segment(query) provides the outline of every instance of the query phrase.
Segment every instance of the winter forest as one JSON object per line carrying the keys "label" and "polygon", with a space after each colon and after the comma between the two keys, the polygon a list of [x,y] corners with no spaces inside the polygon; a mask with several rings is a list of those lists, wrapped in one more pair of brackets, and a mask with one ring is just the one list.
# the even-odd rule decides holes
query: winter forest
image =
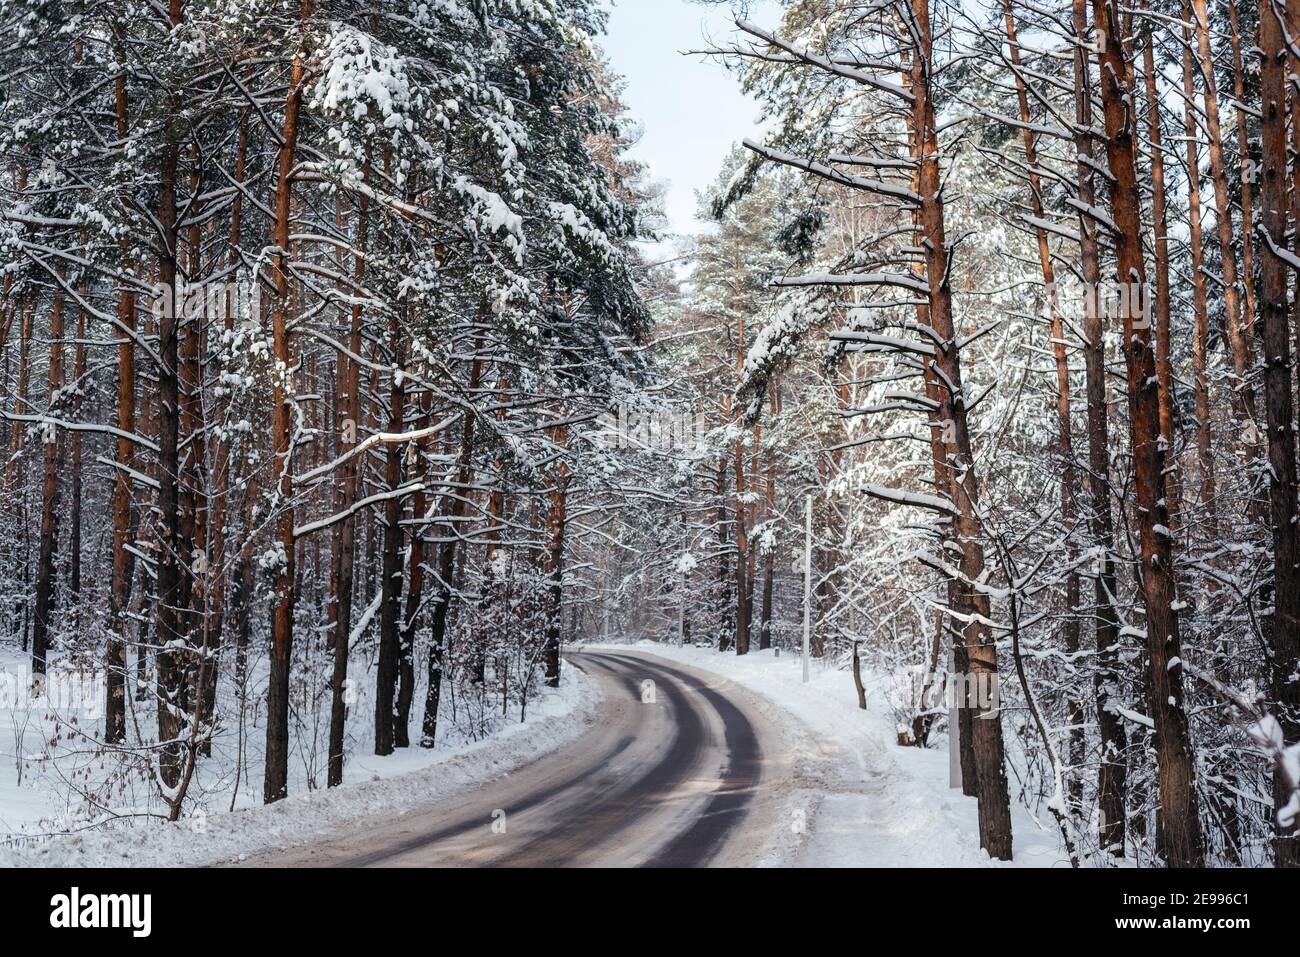
{"label": "winter forest", "polygon": [[1295,428],[1300,315],[1300,3],[1277,0],[783,0],[767,20],[720,0],[731,31],[679,52],[724,74],[761,105],[763,133],[714,158],[695,237],[668,234],[660,182],[631,154],[641,130],[602,41],[608,9],[595,0],[0,0],[0,860],[80,834],[203,830],[194,821],[416,770],[540,719],[582,690],[567,653],[588,646],[646,642],[798,667],[807,622],[813,669],[845,675],[836,702],[879,726],[894,752],[933,752],[942,789],[952,742],[974,844],[993,862],[1016,860],[1032,830],[1061,867],[1300,867],[1300,539]]}

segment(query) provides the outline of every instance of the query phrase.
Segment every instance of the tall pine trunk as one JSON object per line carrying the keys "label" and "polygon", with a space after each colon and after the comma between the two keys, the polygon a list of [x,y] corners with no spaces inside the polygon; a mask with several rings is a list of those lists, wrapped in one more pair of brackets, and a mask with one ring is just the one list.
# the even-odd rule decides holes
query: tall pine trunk
{"label": "tall pine trunk", "polygon": [[[327,786],[334,787],[342,783],[344,763],[344,742],[347,708],[347,692],[354,583],[355,539],[355,516],[347,514],[335,531],[330,614],[332,646],[331,705],[328,752]],[[359,364],[351,357],[340,357],[342,372],[338,389],[337,427],[340,452],[352,451],[359,440],[361,427],[360,378]],[[359,469],[358,456],[352,455],[343,465],[336,480],[335,502],[339,512],[348,512],[358,495]],[[360,255],[355,256],[354,276],[359,287],[364,279],[368,236],[368,199],[363,196],[360,202],[354,234]],[[361,305],[354,302],[350,312],[349,349],[353,357],[362,355]],[[369,164],[363,170],[363,182],[369,179]]]}
{"label": "tall pine trunk", "polygon": [[[931,94],[932,41],[929,0],[911,0],[916,29],[916,54],[912,63],[913,114],[916,133],[916,157],[920,165],[920,216],[928,290],[930,324],[943,344],[935,349],[934,361],[943,383],[938,414],[940,421],[953,423],[950,468],[954,540],[960,551],[959,572],[962,610],[971,617],[962,627],[963,641],[973,685],[993,689],[998,679],[998,663],[993,634],[985,622],[991,620],[988,594],[973,587],[985,574],[981,524],[978,513],[977,490],[957,334],[953,318],[944,217],[936,113]],[[1012,857],[1012,836],[1000,711],[991,694],[983,701],[965,703],[972,713],[971,740],[974,759],[981,846],[994,858],[1008,860]]]}
{"label": "tall pine trunk", "polygon": [[[289,685],[293,640],[296,559],[293,496],[292,404],[296,401],[289,330],[293,304],[290,294],[289,268],[292,173],[296,159],[299,116],[305,79],[305,51],[301,49],[294,56],[289,75],[277,169],[273,238],[277,250],[271,260],[274,297],[271,313],[273,351],[280,369],[273,392],[272,436],[277,484],[278,512],[274,534],[282,555],[274,579],[270,673],[267,697],[266,756],[263,793],[265,803],[271,803],[287,797],[289,738]],[[299,19],[305,21],[311,14],[311,0],[303,0]]]}
{"label": "tall pine trunk", "polygon": [[[425,708],[420,746],[427,748],[435,747],[443,669],[443,647],[445,643],[458,555],[458,538],[462,518],[466,515],[468,490],[472,475],[476,424],[475,414],[467,409],[463,419],[455,484],[446,497],[448,502],[443,511],[448,533],[438,552],[438,578],[431,621]],[[488,510],[489,516],[488,576],[491,575],[495,545],[495,524],[500,517],[503,506],[502,496],[495,489],[489,496]],[[476,343],[465,395],[476,396],[481,382],[483,365],[479,355],[484,342],[480,338]],[[482,683],[485,657],[481,648],[476,650],[475,664],[476,680]]]}
{"label": "tall pine trunk", "polygon": [[[1159,396],[1152,331],[1138,309],[1128,308],[1123,324],[1138,533],[1140,541],[1142,587],[1145,607],[1150,684],[1149,705],[1155,728],[1162,830],[1159,842],[1171,866],[1200,866],[1204,856],[1188,720],[1183,701],[1180,640],[1176,607],[1173,559],[1165,485],[1166,457],[1160,431]],[[1100,87],[1103,109],[1111,212],[1116,228],[1116,280],[1124,288],[1146,290],[1147,276],[1143,253],[1140,193],[1136,177],[1134,99],[1122,42],[1122,22],[1116,0],[1093,0],[1094,21],[1108,41],[1100,45]]]}
{"label": "tall pine trunk", "polygon": [[[1288,63],[1281,29],[1272,0],[1260,0],[1260,24],[1262,116],[1262,166],[1260,234],[1268,248],[1261,251],[1259,301],[1265,359],[1264,377],[1270,474],[1269,499],[1274,551],[1274,614],[1268,634],[1272,652],[1271,689],[1284,739],[1292,746],[1300,735],[1300,682],[1296,677],[1300,664],[1300,548],[1296,527],[1296,473],[1291,386],[1287,267],[1279,254],[1287,248],[1288,215],[1292,208],[1287,195],[1287,103]],[[1275,820],[1275,864],[1280,867],[1300,867],[1300,839],[1294,819],[1286,825]],[[1279,810],[1290,800],[1290,785],[1280,766],[1274,773],[1274,801]]]}
{"label": "tall pine trunk", "polygon": [[[560,685],[560,663],[564,566],[567,523],[567,500],[569,480],[569,465],[562,459],[556,467],[546,520],[547,536],[546,576],[547,582],[545,641],[544,659],[546,683],[552,688]],[[565,446],[565,426],[556,426],[553,431],[553,440],[562,453]],[[741,639],[737,637],[738,654]],[[744,640],[747,648],[747,633]]]}
{"label": "tall pine trunk", "polygon": [[[380,588],[381,592],[379,648],[376,673],[375,714],[375,755],[390,755],[405,737],[405,730],[398,730],[397,696],[401,655],[399,627],[402,574],[401,552],[402,532],[400,520],[403,509],[402,499],[392,494],[402,483],[403,463],[407,448],[406,443],[391,442],[386,446],[385,469],[385,485],[390,494],[383,506],[383,540]],[[404,382],[395,374],[391,381],[389,404],[389,431],[395,435],[404,432]],[[390,340],[394,367],[400,369],[403,330],[400,311],[394,313],[390,325]]]}
{"label": "tall pine trunk", "polygon": [[[106,671],[105,740],[110,743],[121,743],[126,735],[125,691],[127,666],[125,650],[128,640],[129,621],[126,613],[131,589],[132,562],[127,546],[131,534],[133,442],[128,438],[119,436],[116,445],[116,468],[111,506],[112,522],[112,568],[109,595],[110,632],[106,647],[105,666]],[[118,322],[123,327],[118,346],[117,426],[124,434],[135,431],[135,363],[133,334],[135,329],[135,296],[124,284],[118,298]],[[118,136],[124,143],[129,132],[126,74],[121,72],[115,80],[115,108]],[[119,247],[119,261],[124,272],[130,272],[130,248],[124,239]]]}
{"label": "tall pine trunk", "polygon": [[[34,674],[45,675],[53,612],[56,570],[55,565],[59,535],[58,526],[63,458],[63,441],[58,429],[51,426],[42,432],[44,450],[43,463],[42,504],[35,593],[34,598],[31,655]],[[58,417],[57,407],[63,384],[64,321],[64,294],[60,286],[54,294],[50,317],[50,348],[48,374],[47,407],[51,416]]]}

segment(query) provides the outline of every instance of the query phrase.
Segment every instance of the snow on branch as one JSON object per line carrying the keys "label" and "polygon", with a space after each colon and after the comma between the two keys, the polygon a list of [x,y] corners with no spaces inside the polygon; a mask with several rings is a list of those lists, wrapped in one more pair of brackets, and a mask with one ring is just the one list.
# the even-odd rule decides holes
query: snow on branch
{"label": "snow on branch", "polygon": [[412,481],[396,488],[377,493],[352,503],[348,508],[322,519],[294,529],[295,539],[327,528],[365,508],[381,502],[410,495],[425,489],[424,483],[420,481]]}
{"label": "snow on branch", "polygon": [[853,343],[872,348],[864,348],[857,351],[908,352],[927,357],[932,357],[936,354],[934,346],[916,341],[872,333],[844,330],[831,333],[830,338],[833,341]]}
{"label": "snow on branch", "polygon": [[102,433],[125,439],[150,451],[159,452],[159,446],[143,436],[111,426],[91,423],[70,422],[49,415],[16,413],[0,410],[0,415],[11,421],[33,423],[49,427],[61,428],[68,431]]}
{"label": "snow on branch", "polygon": [[944,497],[913,492],[872,484],[858,486],[858,490],[871,497],[892,503],[928,509],[955,516],[957,511],[952,502]]}
{"label": "snow on branch", "polygon": [[399,444],[420,440],[437,434],[447,428],[462,415],[458,412],[436,424],[425,428],[399,433],[377,433],[368,437],[347,452],[331,461],[293,478],[296,485],[305,485],[328,474],[352,458],[380,444]]}
{"label": "snow on branch", "polygon": [[780,277],[773,280],[772,285],[783,287],[816,286],[846,286],[881,285],[896,286],[922,293],[929,293],[929,287],[925,279],[912,274],[874,271],[857,273],[817,273],[791,277]]}
{"label": "snow on branch", "polygon": [[915,101],[914,95],[898,84],[882,79],[860,70],[840,64],[782,39],[774,34],[747,21],[739,20],[735,23],[740,30],[788,53],[795,58],[830,73],[865,84],[883,92],[889,93],[900,98],[909,104]]}
{"label": "snow on branch", "polygon": [[920,196],[909,188],[876,180],[844,173],[818,162],[800,157],[774,148],[761,145],[747,138],[742,142],[746,148],[769,160],[796,168],[847,187],[861,189],[904,201],[919,206],[921,201]]}

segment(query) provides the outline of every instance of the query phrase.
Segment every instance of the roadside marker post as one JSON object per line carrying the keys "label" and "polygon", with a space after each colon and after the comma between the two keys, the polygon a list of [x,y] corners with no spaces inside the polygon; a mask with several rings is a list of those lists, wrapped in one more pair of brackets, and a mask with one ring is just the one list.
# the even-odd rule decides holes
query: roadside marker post
{"label": "roadside marker post", "polygon": [[948,690],[950,695],[949,720],[949,756],[950,788],[961,789],[962,783],[960,753],[960,730],[956,688],[953,684],[956,677],[956,670],[955,651],[950,651],[949,664]]}

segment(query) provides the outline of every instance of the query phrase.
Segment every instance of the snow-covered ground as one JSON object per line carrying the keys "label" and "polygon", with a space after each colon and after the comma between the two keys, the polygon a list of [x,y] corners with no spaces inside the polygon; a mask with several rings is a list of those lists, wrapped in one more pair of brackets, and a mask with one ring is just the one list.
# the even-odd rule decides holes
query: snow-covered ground
{"label": "snow-covered ground", "polygon": [[886,702],[890,676],[863,673],[869,710],[859,710],[851,673],[814,660],[808,685],[802,682],[802,663],[798,656],[756,650],[742,657],[710,649],[643,641],[629,646],[714,673],[770,700],[792,719],[787,729],[796,786],[784,798],[786,810],[778,819],[789,822],[792,837],[776,843],[782,849],[763,863],[812,867],[976,867],[989,866],[1070,867],[1050,818],[1039,822],[1022,806],[1013,806],[1014,860],[1008,863],[994,861],[979,847],[976,800],[948,787],[949,770],[946,738],[940,735],[929,749],[897,746],[894,720]]}
{"label": "snow-covered ground", "polygon": [[[67,803],[67,749],[58,765],[47,758],[60,747],[50,742],[69,718],[69,707],[49,708],[47,702],[0,701],[0,749],[7,766],[0,769],[0,866],[198,866],[227,861],[306,841],[364,818],[391,818],[444,797],[470,791],[580,737],[594,721],[600,704],[595,682],[569,667],[558,690],[545,690],[529,704],[526,722],[514,717],[490,722],[488,736],[468,740],[448,719],[438,749],[407,748],[385,758],[375,757],[358,744],[349,756],[344,785],[331,789],[305,787],[300,759],[289,798],[271,806],[260,805],[261,778],[260,761],[253,762],[237,795],[230,788],[231,769],[220,760],[225,749],[216,745],[207,773],[211,784],[197,810],[178,823],[165,823],[152,816],[129,817],[129,802],[100,817]],[[78,762],[88,780],[103,774],[103,759],[91,756]],[[0,676],[24,673],[15,655],[0,664]],[[352,713],[363,726],[370,713],[362,699]],[[122,786],[124,790],[152,791],[151,781]],[[102,718],[91,710],[81,716],[91,727]],[[234,796],[236,810],[223,809]]]}
{"label": "snow-covered ground", "polygon": [[[222,763],[223,746],[215,748],[196,814],[174,825],[148,817],[103,822],[83,806],[59,805],[60,798],[88,788],[68,788],[69,767],[89,780],[103,773],[102,757],[68,763],[66,732],[67,713],[0,700],[0,749],[7,766],[0,769],[0,866],[154,866],[211,864],[303,843],[363,819],[389,819],[440,799],[472,791],[548,752],[568,746],[588,730],[600,707],[596,682],[568,666],[560,689],[531,702],[527,721],[492,721],[490,735],[473,740],[457,733],[455,721],[447,720],[447,739],[434,751],[413,747],[384,758],[373,757],[357,737],[371,712],[363,699],[353,710],[358,726],[344,786],[334,789],[305,786],[310,762],[300,761],[289,799],[271,806],[260,805],[260,761],[253,757],[231,812],[230,768]],[[851,674],[817,660],[805,685],[799,657],[758,650],[742,658],[708,649],[643,641],[630,646],[713,674],[765,702],[764,716],[779,727],[783,781],[771,780],[765,800],[779,809],[758,818],[777,831],[758,842],[767,848],[760,863],[775,866],[1069,867],[1050,820],[1037,821],[1024,806],[1013,806],[1015,860],[1008,865],[991,860],[979,847],[975,801],[948,787],[948,751],[942,735],[927,749],[897,746],[894,718],[888,704],[890,676],[864,673],[869,709],[859,710]],[[131,808],[131,792],[149,793],[152,781],[126,783],[114,813]],[[0,676],[18,671],[19,659],[0,661]],[[255,717],[248,736],[255,754],[261,748]],[[99,715],[85,714],[81,723],[93,727]]]}

